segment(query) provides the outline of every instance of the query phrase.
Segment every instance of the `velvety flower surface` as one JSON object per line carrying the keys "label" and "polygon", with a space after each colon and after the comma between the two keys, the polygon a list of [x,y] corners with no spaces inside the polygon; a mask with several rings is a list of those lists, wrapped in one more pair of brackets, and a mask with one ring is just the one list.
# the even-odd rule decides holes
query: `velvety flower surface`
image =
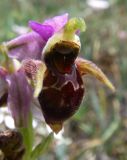
{"label": "velvety flower surface", "polygon": [[13,65],[11,72],[0,67],[0,89],[1,93],[0,98],[0,102],[2,102],[2,96],[7,95],[7,103],[17,126],[22,126],[27,125],[27,118],[31,112],[31,107],[35,106],[42,111],[45,120],[47,124],[51,127],[54,132],[58,133],[61,129],[64,121],[71,117],[78,109],[82,101],[84,94],[85,90],[82,79],[83,75],[89,74],[94,76],[103,83],[107,85],[111,89],[114,91],[114,87],[102,71],[92,62],[82,58],[78,57],[80,52],[81,46],[80,39],[76,32],[85,31],[86,28],[84,20],[81,18],[74,18],[68,19],[68,14],[63,15],[54,17],[51,19],[45,20],[42,24],[34,21],[29,21],[29,25],[33,31],[10,41],[5,44],[8,58],[11,58],[12,62],[17,58],[16,65],[11,64]]}

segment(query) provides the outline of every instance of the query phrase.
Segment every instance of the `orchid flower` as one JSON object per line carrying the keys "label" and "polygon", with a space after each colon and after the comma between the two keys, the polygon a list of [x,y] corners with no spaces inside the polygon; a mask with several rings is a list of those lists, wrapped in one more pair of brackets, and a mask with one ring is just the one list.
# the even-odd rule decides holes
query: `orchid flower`
{"label": "orchid flower", "polygon": [[83,76],[89,74],[94,76],[103,83],[107,85],[111,89],[114,91],[115,89],[104,73],[94,63],[83,58],[80,58],[79,55],[81,47],[80,39],[77,32],[82,32],[86,30],[86,26],[84,20],[81,18],[73,18],[69,19],[68,14],[64,14],[47,20],[42,23],[40,23],[33,21],[29,21],[29,26],[33,31],[20,36],[10,41],[5,43],[7,50],[7,55],[12,61],[16,59],[19,65],[18,69],[14,69],[11,73],[6,69],[0,68],[0,104],[6,101],[11,112],[17,126],[22,126],[27,125],[27,118],[32,109],[34,103],[36,107],[42,111],[45,121],[51,128],[57,134],[62,128],[63,122],[72,116],[76,112],[80,105],[82,101],[84,95],[84,91]]}

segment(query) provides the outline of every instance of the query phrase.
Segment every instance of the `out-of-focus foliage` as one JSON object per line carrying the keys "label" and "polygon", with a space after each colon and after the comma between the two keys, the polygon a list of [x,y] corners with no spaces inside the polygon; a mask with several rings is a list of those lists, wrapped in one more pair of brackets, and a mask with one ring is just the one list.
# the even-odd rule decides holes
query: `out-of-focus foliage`
{"label": "out-of-focus foliage", "polygon": [[64,135],[64,140],[59,141],[55,139],[50,148],[41,159],[70,160],[126,160],[127,158],[127,103],[127,53],[127,0],[109,0],[109,8],[103,10],[91,8],[85,0],[13,0],[0,0],[0,42],[6,41],[28,30],[27,25],[29,20],[43,21],[46,17],[52,17],[67,12],[72,16],[77,16],[82,17],[85,19],[87,26],[86,32],[81,35],[82,49],[80,55],[97,63],[111,80],[116,87],[116,93],[113,93],[101,84],[90,77],[84,78],[86,91],[84,101],[77,114],[73,118],[66,122]]}

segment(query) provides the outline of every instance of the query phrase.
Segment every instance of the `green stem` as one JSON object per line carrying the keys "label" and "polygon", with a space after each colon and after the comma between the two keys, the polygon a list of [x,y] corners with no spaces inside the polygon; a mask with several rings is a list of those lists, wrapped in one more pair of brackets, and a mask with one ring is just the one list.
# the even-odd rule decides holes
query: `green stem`
{"label": "green stem", "polygon": [[32,151],[33,143],[33,138],[34,132],[33,134],[32,120],[32,115],[30,115],[29,118],[29,123],[28,121],[29,126],[26,128],[21,128],[19,129],[22,134],[25,147],[25,154],[23,160],[31,160],[30,156]]}
{"label": "green stem", "polygon": [[50,133],[47,137],[42,140],[34,149],[31,154],[31,160],[35,160],[42,155],[47,151],[53,139],[53,133]]}

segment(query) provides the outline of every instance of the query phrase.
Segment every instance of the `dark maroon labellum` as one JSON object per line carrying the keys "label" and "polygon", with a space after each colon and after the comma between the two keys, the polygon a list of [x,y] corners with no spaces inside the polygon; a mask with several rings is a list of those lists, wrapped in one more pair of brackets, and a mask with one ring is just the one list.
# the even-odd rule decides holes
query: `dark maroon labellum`
{"label": "dark maroon labellum", "polygon": [[76,111],[78,109],[83,97],[84,91],[84,89],[83,82],[79,73],[74,63],[74,61],[77,56],[79,51],[79,47],[78,46],[73,44],[73,43],[62,42],[58,44],[57,44],[52,48],[50,53],[48,53],[45,57],[45,61],[48,68],[43,82],[43,88],[39,96],[39,101],[41,105],[42,109],[45,119],[48,124],[59,124],[61,123],[73,115]]}
{"label": "dark maroon labellum", "polygon": [[78,72],[75,67],[75,69],[72,72],[72,74],[66,75],[57,76],[57,77],[50,72],[48,72],[43,85],[43,89],[39,96],[39,100],[42,107],[42,109],[45,119],[47,122],[53,124],[51,123],[61,122],[67,119],[75,113],[75,112],[78,108],[82,100],[83,94],[84,92],[83,83]]}

